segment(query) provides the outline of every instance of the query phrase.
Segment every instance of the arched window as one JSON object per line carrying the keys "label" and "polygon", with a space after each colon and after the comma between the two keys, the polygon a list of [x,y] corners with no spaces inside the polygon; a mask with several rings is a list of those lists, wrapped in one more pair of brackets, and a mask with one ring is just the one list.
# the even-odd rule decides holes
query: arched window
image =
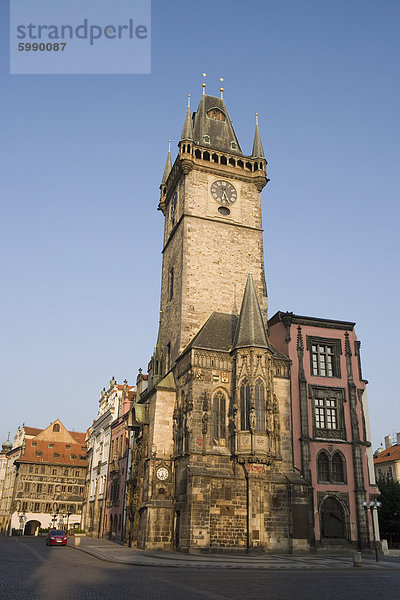
{"label": "arched window", "polygon": [[246,431],[250,430],[249,418],[250,402],[250,388],[248,380],[245,378],[242,382],[240,388],[240,421],[241,427],[240,427],[242,431]]}
{"label": "arched window", "polygon": [[201,159],[201,151],[197,149],[195,151],[195,157],[199,159]]}
{"label": "arched window", "polygon": [[217,391],[213,397],[212,410],[213,419],[212,422],[212,435],[214,439],[220,439],[225,438],[226,434],[225,416],[226,412],[226,400],[225,396],[222,391]]}
{"label": "arched window", "polygon": [[338,451],[332,456],[332,482],[340,482],[345,483],[345,474],[344,461],[342,457]]}
{"label": "arched window", "polygon": [[221,157],[220,161],[222,165],[227,165],[227,158],[225,156],[221,156]]}
{"label": "arched window", "polygon": [[56,423],[56,424],[53,425],[53,432],[59,432],[60,430],[60,425]]}
{"label": "arched window", "polygon": [[265,402],[264,383],[261,379],[257,379],[255,383],[255,401],[256,423],[256,432],[265,432]]}
{"label": "arched window", "polygon": [[318,481],[321,482],[329,482],[330,478],[329,473],[329,458],[326,452],[321,452],[318,457],[317,461],[317,465]]}
{"label": "arched window", "polygon": [[211,161],[210,160],[210,153],[206,151],[206,152],[203,153],[203,160]]}

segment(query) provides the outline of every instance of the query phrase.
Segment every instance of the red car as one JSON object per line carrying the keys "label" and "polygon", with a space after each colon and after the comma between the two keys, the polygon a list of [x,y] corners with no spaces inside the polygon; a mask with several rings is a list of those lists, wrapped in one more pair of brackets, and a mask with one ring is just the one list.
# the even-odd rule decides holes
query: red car
{"label": "red car", "polygon": [[67,535],[65,531],[63,530],[50,530],[46,538],[46,545],[67,545]]}

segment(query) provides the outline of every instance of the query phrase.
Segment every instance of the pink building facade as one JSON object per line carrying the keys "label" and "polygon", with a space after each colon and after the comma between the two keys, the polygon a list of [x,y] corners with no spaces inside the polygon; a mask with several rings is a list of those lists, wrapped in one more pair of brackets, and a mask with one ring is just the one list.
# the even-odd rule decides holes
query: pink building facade
{"label": "pink building facade", "polygon": [[117,385],[122,391],[122,395],[118,412],[118,416],[111,425],[111,431],[109,461],[107,483],[105,510],[105,516],[103,534],[111,539],[117,539],[123,541],[125,528],[126,516],[126,508],[125,504],[126,492],[126,483],[128,467],[129,453],[129,434],[127,424],[128,417],[135,395],[135,390],[134,386],[128,386],[126,381],[124,385]]}
{"label": "pink building facade", "polygon": [[359,549],[367,548],[375,537],[370,511],[365,510],[363,503],[374,499],[378,493],[375,484],[366,392],[366,382],[362,375],[360,357],[360,343],[356,338],[354,323],[300,316],[295,314],[278,312],[269,321],[270,341],[291,360],[291,426],[293,434],[293,456],[294,464],[308,484],[310,505],[309,520],[310,544],[317,548],[351,545]]}

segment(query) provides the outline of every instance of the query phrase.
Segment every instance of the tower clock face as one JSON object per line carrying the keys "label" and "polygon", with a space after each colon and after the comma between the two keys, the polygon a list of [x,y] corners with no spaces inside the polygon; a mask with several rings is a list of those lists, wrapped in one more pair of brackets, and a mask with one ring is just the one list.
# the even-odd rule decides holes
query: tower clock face
{"label": "tower clock face", "polygon": [[162,481],[164,481],[169,478],[167,477],[169,476],[168,469],[165,467],[161,467],[157,469],[156,474],[157,478]]}
{"label": "tower clock face", "polygon": [[237,198],[237,192],[234,186],[230,183],[224,180],[217,180],[212,183],[211,188],[211,193],[215,200],[220,204],[224,206],[233,204]]}

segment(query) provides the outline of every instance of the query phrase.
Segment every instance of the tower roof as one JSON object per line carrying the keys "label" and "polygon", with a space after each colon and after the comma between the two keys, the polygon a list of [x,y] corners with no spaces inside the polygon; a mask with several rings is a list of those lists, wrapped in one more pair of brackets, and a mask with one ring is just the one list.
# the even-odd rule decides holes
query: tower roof
{"label": "tower roof", "polygon": [[252,157],[259,158],[265,158],[263,147],[260,134],[258,123],[258,117],[256,114],[256,127],[254,137],[252,153]]}
{"label": "tower roof", "polygon": [[166,162],[162,179],[162,185],[165,184],[172,169],[171,153],[170,149],[170,145],[171,141],[169,141],[169,148],[167,156]]}
{"label": "tower roof", "polygon": [[243,155],[225,104],[222,98],[211,96],[204,94],[201,98],[198,108],[193,117],[193,139],[195,143],[203,146],[209,144],[210,148],[221,151]]}
{"label": "tower roof", "polygon": [[251,347],[266,348],[270,348],[256,292],[254,281],[251,272],[248,276],[244,293],[238,323],[236,329],[233,348]]}

